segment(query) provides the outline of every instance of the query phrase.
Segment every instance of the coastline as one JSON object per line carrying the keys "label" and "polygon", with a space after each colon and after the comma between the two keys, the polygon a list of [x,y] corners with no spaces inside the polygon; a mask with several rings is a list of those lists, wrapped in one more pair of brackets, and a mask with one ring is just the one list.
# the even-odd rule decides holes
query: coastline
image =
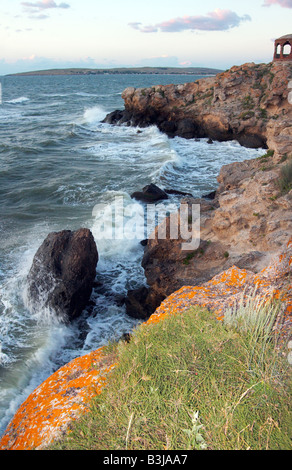
{"label": "coastline", "polygon": [[[188,264],[183,263],[182,255],[173,244],[169,245],[169,240],[161,242],[154,240],[145,248],[144,269],[148,270],[148,282],[157,293],[156,280],[163,279],[162,273],[168,273],[164,283],[168,286],[170,277],[183,279],[183,287],[176,289],[177,285],[171,287],[172,292],[165,292],[165,300],[146,323],[162,319],[164,311],[168,309],[170,304],[185,299],[186,289],[190,289],[188,297],[192,306],[197,303],[197,291],[212,279],[213,285],[217,285],[223,291],[229,287],[231,281],[226,273],[230,274],[233,280],[250,278],[257,274],[263,285],[273,290],[276,288],[273,282],[266,277],[268,267],[272,261],[270,271],[276,270],[276,259],[287,261],[286,268],[288,274],[291,263],[290,251],[283,251],[283,247],[290,249],[291,223],[291,192],[280,194],[275,183],[279,178],[281,170],[290,160],[290,154],[284,151],[291,146],[291,137],[283,141],[284,119],[276,125],[271,118],[271,131],[267,138],[268,149],[274,153],[252,163],[248,162],[228,165],[228,169],[223,167],[218,178],[219,184],[215,200],[208,202],[201,200],[204,225],[201,237],[209,245],[203,247],[205,253],[198,253],[188,260]],[[198,284],[189,285],[181,275],[182,270],[188,273],[188,279],[194,278],[194,271],[201,262],[204,266],[209,263],[209,280],[201,278]],[[7,445],[7,437],[12,428],[15,437],[17,414],[11,427],[1,440],[3,448],[14,448],[15,443],[11,444],[11,434]],[[164,89],[159,87],[161,91],[155,91],[157,103],[161,104]],[[171,272],[166,264],[172,259],[179,270]],[[288,298],[287,309],[291,328],[291,297]],[[237,293],[241,293],[244,283],[236,281]],[[210,266],[215,260],[219,271],[214,273]],[[240,253],[244,256],[245,268],[238,257]],[[137,105],[146,97],[139,91],[140,100]],[[155,254],[159,253],[168,253],[159,259]],[[237,273],[230,271],[237,265]],[[157,292],[161,295],[161,281]],[[283,97],[283,102],[287,100],[287,92]],[[127,100],[129,92],[125,91],[124,95]],[[257,253],[254,257],[246,256],[252,253]],[[251,267],[255,271],[246,274]],[[30,396],[28,400],[34,400],[38,393],[34,397]],[[26,429],[23,421],[20,429]],[[131,94],[132,101],[137,90]],[[155,263],[155,272],[150,271]],[[265,122],[265,130],[270,127]],[[228,259],[224,256],[228,249]],[[203,297],[203,305],[208,302]],[[32,448],[30,444],[23,448]],[[162,270],[157,274],[157,267]],[[267,254],[261,257],[258,253]],[[204,287],[210,289],[210,284]],[[53,396],[52,403],[57,397]],[[155,280],[151,284],[151,277]],[[32,446],[36,446],[35,440]],[[150,264],[145,261],[146,257]],[[131,119],[133,124],[133,113]],[[272,245],[273,249],[268,250]]]}
{"label": "coastline", "polygon": [[129,68],[125,67],[125,68],[94,69],[82,68],[54,69],[42,70],[9,74],[6,76],[29,76],[62,75],[105,75],[112,74],[145,74],[168,75],[190,75],[209,76],[213,76],[222,71],[218,69],[198,67],[144,67],[133,67]]}

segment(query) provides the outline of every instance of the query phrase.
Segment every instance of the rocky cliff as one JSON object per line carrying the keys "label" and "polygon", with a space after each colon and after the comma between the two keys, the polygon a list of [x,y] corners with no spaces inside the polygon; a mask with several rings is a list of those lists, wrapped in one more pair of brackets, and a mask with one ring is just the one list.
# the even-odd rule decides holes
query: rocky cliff
{"label": "rocky cliff", "polygon": [[[182,238],[175,240],[156,237],[148,241],[142,261],[150,291],[143,301],[151,301],[155,311],[144,325],[148,327],[168,315],[183,311],[193,305],[207,306],[218,319],[222,319],[225,309],[230,307],[244,293],[253,293],[256,288],[260,297],[272,296],[283,301],[283,328],[285,340],[291,335],[292,295],[291,277],[292,259],[292,107],[288,100],[288,83],[291,76],[291,64],[245,64],[213,77],[185,85],[153,87],[148,89],[128,89],[124,91],[125,110],[112,113],[106,119],[108,123],[144,125],[155,124],[170,136],[179,135],[186,137],[208,137],[220,140],[235,139],[247,146],[265,146],[270,149],[266,155],[255,160],[223,166],[218,177],[218,187],[214,199],[184,199],[189,205],[200,204],[201,214],[200,247],[196,250],[186,251],[181,249]],[[64,433],[72,421],[85,411],[91,397],[101,392],[115,363],[112,357],[104,357],[101,349],[73,361],[56,372],[35,390],[19,408],[0,442],[0,449],[42,449]],[[163,223],[168,225],[171,220],[167,217]]]}
{"label": "rocky cliff", "polygon": [[[272,152],[257,159],[223,166],[218,177],[219,186],[213,200],[187,198],[181,201],[182,204],[188,204],[191,209],[192,204],[200,204],[200,246],[195,250],[182,250],[183,238],[173,239],[169,237],[163,239],[157,236],[160,228],[156,226],[155,237],[148,240],[142,263],[149,287],[149,299],[155,309],[166,296],[186,285],[200,285],[221,272],[235,265],[239,268],[258,272],[270,263],[272,257],[277,255],[292,235],[292,179],[290,183],[290,190],[282,188],[281,181],[287,168],[292,174],[292,160],[285,157],[272,156]],[[164,222],[167,234],[171,218],[166,218]],[[177,226],[180,220],[177,213]]]}
{"label": "rocky cliff", "polygon": [[[156,237],[148,242],[142,263],[150,290],[147,296],[145,292],[140,302],[150,304],[153,312],[165,297],[185,285],[199,285],[209,280],[215,275],[233,265],[256,272],[262,269],[287,241],[292,232],[292,198],[291,187],[281,188],[282,173],[292,155],[292,106],[288,99],[292,68],[291,61],[265,64],[250,63],[234,67],[218,75],[182,85],[157,86],[143,89],[128,88],[122,94],[125,104],[124,111],[116,111],[107,116],[106,122],[122,125],[146,126],[154,124],[170,136],[181,136],[187,138],[207,137],[222,141],[234,139],[246,147],[263,147],[269,149],[264,157],[258,159],[224,166],[218,177],[219,186],[213,200],[187,198],[184,202],[190,204],[200,204],[201,220],[200,247],[196,250],[186,252],[181,250],[182,239],[175,240],[171,239],[162,240]],[[169,218],[164,223],[169,226]]]}
{"label": "rocky cliff", "polygon": [[279,62],[278,63],[258,64],[250,63],[234,67],[213,77],[200,79],[195,82],[178,85],[156,86],[149,88],[127,88],[122,94],[125,104],[125,110],[114,112],[107,116],[105,121],[111,123],[127,123],[133,125],[145,126],[154,124],[170,136],[178,135],[186,138],[207,137],[217,140],[228,140],[236,139],[243,145],[250,147],[261,147],[266,146],[273,149],[282,154],[288,152],[291,141],[291,106],[288,102],[288,84],[292,76],[292,63]]}

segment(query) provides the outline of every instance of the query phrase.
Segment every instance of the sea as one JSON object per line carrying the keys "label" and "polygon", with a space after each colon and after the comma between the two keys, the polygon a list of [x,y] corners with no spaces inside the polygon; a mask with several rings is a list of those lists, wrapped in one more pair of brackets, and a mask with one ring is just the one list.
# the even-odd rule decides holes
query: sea
{"label": "sea", "polygon": [[[121,94],[125,88],[192,82],[202,77],[191,75],[173,75],[106,74],[81,76],[0,76],[1,91],[0,96],[0,436],[4,432],[9,422],[21,404],[35,388],[62,365],[130,332],[138,325],[139,321],[128,316],[121,300],[128,290],[147,284],[141,264],[144,248],[140,242],[146,236],[139,230],[131,237],[99,235],[102,225],[107,226],[110,211],[99,212],[99,206],[111,207],[118,198],[127,207],[134,203],[130,194],[153,182],[161,188],[187,192],[197,197],[217,189],[217,174],[223,165],[260,156],[265,150],[243,148],[236,141],[208,144],[207,139],[189,140],[177,137],[170,139],[155,126],[140,129],[127,126],[113,126],[102,122],[108,112],[125,107]],[[89,305],[79,318],[69,324],[40,307],[31,311],[26,292],[26,279],[36,251],[49,233],[66,229],[75,230],[82,227],[90,228],[95,238],[99,255],[97,267],[97,279]],[[165,202],[173,210],[179,206],[179,196],[173,195]],[[115,234],[124,228],[116,221]]]}

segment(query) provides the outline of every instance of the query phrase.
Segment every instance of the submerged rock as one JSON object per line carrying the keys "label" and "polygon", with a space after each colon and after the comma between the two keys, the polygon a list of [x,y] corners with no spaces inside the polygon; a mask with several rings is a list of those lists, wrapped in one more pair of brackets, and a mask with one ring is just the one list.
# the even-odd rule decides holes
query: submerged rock
{"label": "submerged rock", "polygon": [[59,317],[65,320],[70,320],[78,316],[88,304],[96,274],[96,267],[98,260],[98,254],[95,242],[92,234],[89,229],[82,228],[76,231],[64,230],[60,232],[53,232],[48,235],[36,253],[27,279],[28,295],[28,301],[33,310],[49,309],[54,311]]}

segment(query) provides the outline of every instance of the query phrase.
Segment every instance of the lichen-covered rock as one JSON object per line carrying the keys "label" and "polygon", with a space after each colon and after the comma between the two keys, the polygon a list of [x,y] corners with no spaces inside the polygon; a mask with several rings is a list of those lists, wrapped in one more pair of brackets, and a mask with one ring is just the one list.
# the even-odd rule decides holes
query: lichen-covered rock
{"label": "lichen-covered rock", "polygon": [[96,274],[96,267],[98,259],[98,254],[95,242],[92,233],[87,229],[83,228],[73,232],[69,230],[64,230],[60,232],[53,232],[48,235],[36,253],[27,279],[28,291],[28,302],[32,309],[49,309],[56,313],[61,319],[70,320],[78,316],[86,306],[91,294],[93,284]]}
{"label": "lichen-covered rock", "polygon": [[59,438],[67,429],[68,425],[82,413],[87,411],[89,402],[92,397],[100,393],[107,380],[107,376],[114,367],[111,356],[104,356],[103,347],[84,356],[78,357],[58,370],[33,391],[20,407],[13,418],[0,442],[0,450],[25,450],[42,449],[50,444],[55,439]]}
{"label": "lichen-covered rock", "polygon": [[233,266],[227,270],[215,276],[209,281],[199,286],[184,286],[180,289],[169,296],[164,300],[147,322],[147,324],[161,321],[166,316],[170,314],[181,312],[195,305],[199,305],[207,308],[214,313],[219,320],[224,319],[224,312],[243,296],[243,292],[246,296],[257,295],[263,298],[268,298],[272,297],[279,299],[283,302],[283,318],[281,327],[283,333],[287,336],[291,335],[292,317],[292,283],[291,279],[292,271],[292,238],[284,248],[279,256],[275,256],[270,265],[256,274],[250,271]]}

